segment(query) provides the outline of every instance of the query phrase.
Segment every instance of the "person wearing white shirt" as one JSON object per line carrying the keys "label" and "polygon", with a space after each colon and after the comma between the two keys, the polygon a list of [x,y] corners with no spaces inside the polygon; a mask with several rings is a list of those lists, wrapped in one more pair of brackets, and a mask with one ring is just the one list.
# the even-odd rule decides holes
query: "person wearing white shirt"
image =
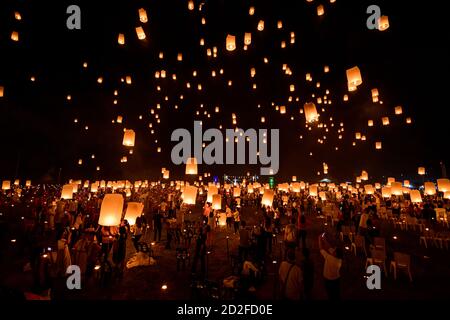
{"label": "person wearing white shirt", "polygon": [[324,264],[323,275],[325,282],[325,286],[328,296],[330,300],[340,300],[340,269],[342,265],[342,250],[339,248],[331,248],[326,239],[325,238],[325,234],[322,234],[319,238],[319,247],[321,255],[324,257]]}
{"label": "person wearing white shirt", "polygon": [[289,249],[287,253],[287,261],[283,261],[280,265],[279,272],[280,288],[280,292],[283,299],[292,300],[300,300],[302,296],[302,289],[303,291],[302,282],[302,272],[300,267],[295,264],[295,250]]}

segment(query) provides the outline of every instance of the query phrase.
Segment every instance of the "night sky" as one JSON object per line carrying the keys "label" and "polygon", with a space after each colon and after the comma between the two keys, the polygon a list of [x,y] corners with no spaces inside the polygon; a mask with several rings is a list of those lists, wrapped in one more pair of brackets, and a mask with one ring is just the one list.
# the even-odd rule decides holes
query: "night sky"
{"label": "night sky", "polygon": [[[333,5],[324,0],[311,2],[286,0],[208,0],[198,12],[200,1],[195,1],[195,11],[188,11],[187,0],[120,1],[24,1],[2,0],[0,4],[0,85],[5,87],[4,97],[0,99],[0,127],[1,133],[0,180],[18,178],[44,182],[56,181],[61,167],[61,179],[158,179],[163,166],[171,170],[171,178],[183,178],[184,166],[171,166],[170,153],[174,144],[169,136],[175,128],[193,129],[193,120],[202,120],[205,128],[215,127],[232,128],[232,113],[236,113],[239,128],[278,128],[281,134],[280,169],[276,179],[281,182],[296,174],[299,179],[311,180],[325,177],[352,181],[365,169],[374,180],[389,176],[417,180],[417,167],[426,166],[431,178],[440,178],[440,160],[448,165],[448,118],[449,32],[447,16],[441,1],[362,1],[338,0]],[[311,93],[324,96],[326,88],[330,90],[329,98],[333,101],[319,119],[328,121],[331,116],[336,127],[331,129],[324,144],[316,142],[325,133],[319,128],[305,129],[305,116],[298,112],[305,102],[311,101]],[[384,32],[366,29],[367,7],[372,4],[379,5],[383,15],[389,16],[390,28]],[[213,175],[259,173],[259,166],[200,166],[200,173],[209,172]],[[346,70],[357,65],[362,73],[363,83],[354,94],[347,91]],[[66,8],[74,3],[81,7],[81,30],[68,30]],[[131,156],[122,144],[123,127],[136,130],[136,143]],[[226,34],[236,35],[237,50],[225,51]],[[244,32],[252,32],[252,42],[247,51],[242,50]],[[371,91],[378,87],[383,105],[372,103]],[[147,35],[146,41],[139,41],[134,29],[142,25]],[[139,21],[138,8],[146,8],[149,22],[144,24]],[[368,139],[353,146],[355,132],[362,132]],[[207,57],[206,48],[218,48],[218,58]],[[338,140],[336,131],[340,122],[344,122],[343,140]],[[164,69],[168,73],[166,79],[155,79],[155,72]],[[317,176],[324,162],[328,164],[330,174]],[[316,13],[317,4],[324,4],[326,15],[319,17]],[[286,106],[287,114],[281,115],[271,103]],[[290,77],[284,74],[282,66],[286,62],[294,74]],[[125,33],[125,46],[117,44],[118,33]],[[19,31],[20,42],[10,40],[11,31]],[[403,115],[394,115],[394,108],[397,104],[403,106]],[[382,116],[389,116],[390,126],[381,126]],[[265,21],[265,31],[256,31],[260,19]],[[132,86],[120,81],[127,75],[132,76]],[[123,124],[112,124],[119,114],[124,117]],[[383,150],[375,150],[375,141],[383,141]],[[157,124],[151,109],[157,111],[162,123]],[[295,45],[289,45],[291,31],[295,32]],[[256,78],[250,78],[250,67],[256,67]],[[14,19],[14,11],[21,12],[22,21]],[[305,73],[312,73],[313,83],[305,80]],[[249,16],[249,6],[255,6],[255,15]],[[374,119],[374,127],[367,127],[367,119]],[[277,20],[283,20],[283,29],[277,29]],[[296,92],[289,92],[289,84],[295,84]],[[343,94],[349,94],[349,102],[343,103]],[[128,156],[128,163],[119,162],[122,156]],[[412,117],[412,125],[406,125],[405,118]],[[287,41],[286,49],[279,47],[282,40]],[[177,53],[183,53],[183,61],[177,61]],[[330,67],[330,73],[322,72],[325,65]],[[154,135],[150,133],[149,123],[153,123]],[[103,77],[103,84],[97,84],[97,77]],[[200,38],[205,38],[205,46],[200,46]],[[209,119],[203,114],[204,110],[212,115]],[[197,90],[197,83],[202,83],[202,91]],[[212,69],[218,73],[214,79],[211,75]],[[290,95],[294,96],[294,102],[287,102]],[[266,117],[266,123],[259,123],[262,116]],[[191,83],[191,89],[186,89],[186,81]],[[220,113],[214,112],[216,106],[220,107]],[[203,16],[207,24],[200,24]]]}

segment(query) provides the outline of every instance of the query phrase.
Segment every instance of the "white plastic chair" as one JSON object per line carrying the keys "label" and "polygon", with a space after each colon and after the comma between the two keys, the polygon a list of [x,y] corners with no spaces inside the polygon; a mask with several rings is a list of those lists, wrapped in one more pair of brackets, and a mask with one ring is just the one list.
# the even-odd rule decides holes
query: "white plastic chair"
{"label": "white plastic chair", "polygon": [[391,261],[390,267],[390,271],[391,273],[393,269],[393,274],[395,281],[397,278],[397,270],[405,270],[409,277],[411,283],[412,281],[412,277],[410,269],[410,256],[411,255],[397,252],[394,252],[394,259],[395,260]]}

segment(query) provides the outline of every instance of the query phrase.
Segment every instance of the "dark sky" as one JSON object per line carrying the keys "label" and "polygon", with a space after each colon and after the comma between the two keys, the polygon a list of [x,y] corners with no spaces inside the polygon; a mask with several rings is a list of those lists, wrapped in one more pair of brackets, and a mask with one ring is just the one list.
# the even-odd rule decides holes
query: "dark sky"
{"label": "dark sky", "polygon": [[[0,98],[0,126],[1,134],[0,179],[29,178],[35,180],[56,179],[60,167],[63,178],[117,179],[158,178],[162,166],[171,169],[173,178],[181,178],[185,167],[170,166],[170,134],[176,128],[192,129],[194,120],[203,120],[205,127],[233,128],[230,114],[236,113],[240,128],[279,128],[281,134],[279,182],[295,174],[301,179],[316,179],[324,161],[328,164],[330,178],[353,180],[364,169],[375,179],[390,176],[417,179],[417,166],[426,166],[431,175],[440,176],[439,161],[448,164],[448,117],[449,31],[444,10],[438,10],[442,2],[339,0],[333,5],[326,1],[259,0],[255,1],[231,0],[207,0],[202,10],[188,11],[185,0],[120,1],[26,1],[2,0],[0,6],[0,86],[5,86],[5,97]],[[305,130],[305,117],[298,111],[313,93],[323,95],[327,88],[333,101],[321,116],[322,121],[333,117],[335,126],[344,121],[345,129],[342,140],[337,139],[336,128],[327,135],[326,143],[318,144],[316,140],[324,134],[320,129]],[[368,30],[366,8],[376,3],[390,20],[390,28],[384,32]],[[345,104],[341,99],[347,92],[345,69],[359,65],[364,82]],[[240,174],[259,172],[258,166],[200,167],[200,172]],[[66,7],[72,4],[81,6],[82,30],[66,29]],[[128,150],[122,144],[123,127],[136,130],[136,145],[126,164],[119,163]],[[226,34],[236,34],[238,47],[234,52],[225,51]],[[242,50],[243,32],[252,32],[252,43],[247,51]],[[290,83],[295,84],[299,102],[288,103]],[[372,103],[370,91],[378,87],[383,105]],[[356,130],[368,136],[366,142],[352,146]],[[142,7],[146,9],[149,19],[147,24],[140,24],[137,11]],[[142,25],[147,35],[146,41],[138,41],[134,28]],[[159,103],[161,122],[158,126],[150,110]],[[218,47],[218,59],[206,57],[206,48]],[[155,70],[167,70],[167,79],[154,79]],[[287,115],[279,115],[272,104],[287,106]],[[280,68],[286,62],[294,73],[290,78]],[[316,5],[323,3],[326,15],[316,16]],[[117,45],[118,33],[125,33],[126,46]],[[133,85],[122,84],[119,78],[132,75]],[[382,116],[389,116],[391,124],[386,128],[380,125]],[[20,42],[10,41],[11,31],[19,31]],[[395,116],[393,110],[396,105],[403,105],[403,115]],[[211,119],[194,114],[198,110],[211,112]],[[265,20],[265,31],[256,31],[257,21]],[[224,69],[224,74],[212,79],[210,71]],[[110,123],[118,115],[125,117],[122,125]],[[289,46],[290,31],[296,34],[296,45]],[[313,74],[314,83],[305,82],[306,72]],[[383,141],[383,150],[375,150],[375,141]],[[255,5],[255,16],[248,16],[248,7]],[[118,105],[113,104],[115,89],[119,90]],[[14,11],[21,12],[22,21],[14,20]],[[255,80],[249,77],[251,66],[256,68]],[[376,121],[373,128],[366,127],[368,118]],[[152,136],[147,125],[152,122],[156,132]],[[405,125],[406,116],[412,117],[413,125]],[[183,62],[176,61],[178,51],[183,53]],[[283,30],[278,30],[275,23],[283,20]],[[286,50],[279,47],[283,39],[288,43]],[[330,73],[323,74],[324,65],[330,65]],[[100,75],[105,79],[101,86],[96,81]],[[198,45],[201,37],[205,39],[206,47]],[[197,82],[203,84],[202,92],[196,90]],[[260,116],[266,116],[266,124],[259,123]],[[220,106],[220,114],[214,114],[214,106]],[[258,83],[257,90],[251,90],[252,82]],[[178,76],[176,82],[170,78],[173,72]],[[269,64],[263,64],[263,57],[269,57]],[[206,18],[206,25],[201,25],[201,16]],[[316,81],[321,81],[321,88],[315,88]],[[226,85],[228,80],[234,81],[231,88]],[[195,79],[192,75],[193,69],[199,73]],[[162,50],[164,59],[157,58]],[[193,86],[186,89],[187,80]],[[88,69],[81,67],[86,60]],[[81,157],[83,166],[76,164]],[[159,145],[162,153],[155,152]]]}

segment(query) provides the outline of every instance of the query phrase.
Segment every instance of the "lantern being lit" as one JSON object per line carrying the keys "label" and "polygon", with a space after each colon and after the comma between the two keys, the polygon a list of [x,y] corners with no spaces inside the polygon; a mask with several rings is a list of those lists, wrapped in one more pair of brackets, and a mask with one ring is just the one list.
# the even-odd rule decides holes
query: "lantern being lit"
{"label": "lantern being lit", "polygon": [[443,193],[450,191],[450,180],[448,179],[439,179],[437,180],[438,190],[441,192],[445,192]]}
{"label": "lantern being lit", "polygon": [[61,199],[68,200],[72,199],[73,197],[74,189],[72,184],[67,184],[63,186],[61,193]]}
{"label": "lantern being lit", "polygon": [[226,49],[229,51],[234,51],[236,49],[236,45],[235,36],[231,35],[227,35],[226,40]]}
{"label": "lantern being lit", "polygon": [[374,193],[374,189],[372,185],[365,185],[364,188],[366,194],[369,195],[373,195]]}
{"label": "lantern being lit", "polygon": [[197,187],[193,186],[186,186],[184,187],[183,198],[183,203],[191,205],[195,205],[196,201],[197,191]]}
{"label": "lantern being lit", "polygon": [[263,206],[267,206],[271,207],[273,202],[274,195],[274,191],[269,189],[265,189],[264,192],[261,203]]}
{"label": "lantern being lit", "polygon": [[424,193],[428,195],[434,195],[436,192],[436,188],[434,183],[432,182],[425,182],[424,185]]}
{"label": "lantern being lit", "polygon": [[221,195],[217,194],[214,194],[212,197],[212,209],[215,210],[220,210],[222,209],[222,205],[221,203],[222,199]]}
{"label": "lantern being lit", "polygon": [[391,188],[389,187],[382,187],[382,197],[387,198],[391,197],[392,191],[391,193]]}
{"label": "lantern being lit", "polygon": [[123,145],[129,147],[133,147],[135,143],[135,134],[134,130],[125,130],[124,135],[123,141]]}
{"label": "lantern being lit", "polygon": [[397,196],[402,195],[403,191],[403,187],[401,182],[392,182],[391,185],[391,190],[392,194]]}
{"label": "lantern being lit", "polygon": [[410,193],[410,198],[412,203],[418,203],[422,202],[422,198],[419,190],[411,190]]}
{"label": "lantern being lit", "polygon": [[124,197],[120,194],[106,194],[103,199],[101,206],[100,214],[98,224],[102,226],[117,226],[120,224],[123,211],[124,201]]}
{"label": "lantern being lit", "polygon": [[126,219],[130,225],[134,225],[136,223],[136,219],[142,215],[143,210],[144,206],[142,203],[136,202],[128,202],[127,207],[124,219]]}
{"label": "lantern being lit", "polygon": [[186,167],[185,174],[190,175],[197,175],[198,173],[197,165],[197,161],[195,157],[193,158],[188,158],[186,162]]}

